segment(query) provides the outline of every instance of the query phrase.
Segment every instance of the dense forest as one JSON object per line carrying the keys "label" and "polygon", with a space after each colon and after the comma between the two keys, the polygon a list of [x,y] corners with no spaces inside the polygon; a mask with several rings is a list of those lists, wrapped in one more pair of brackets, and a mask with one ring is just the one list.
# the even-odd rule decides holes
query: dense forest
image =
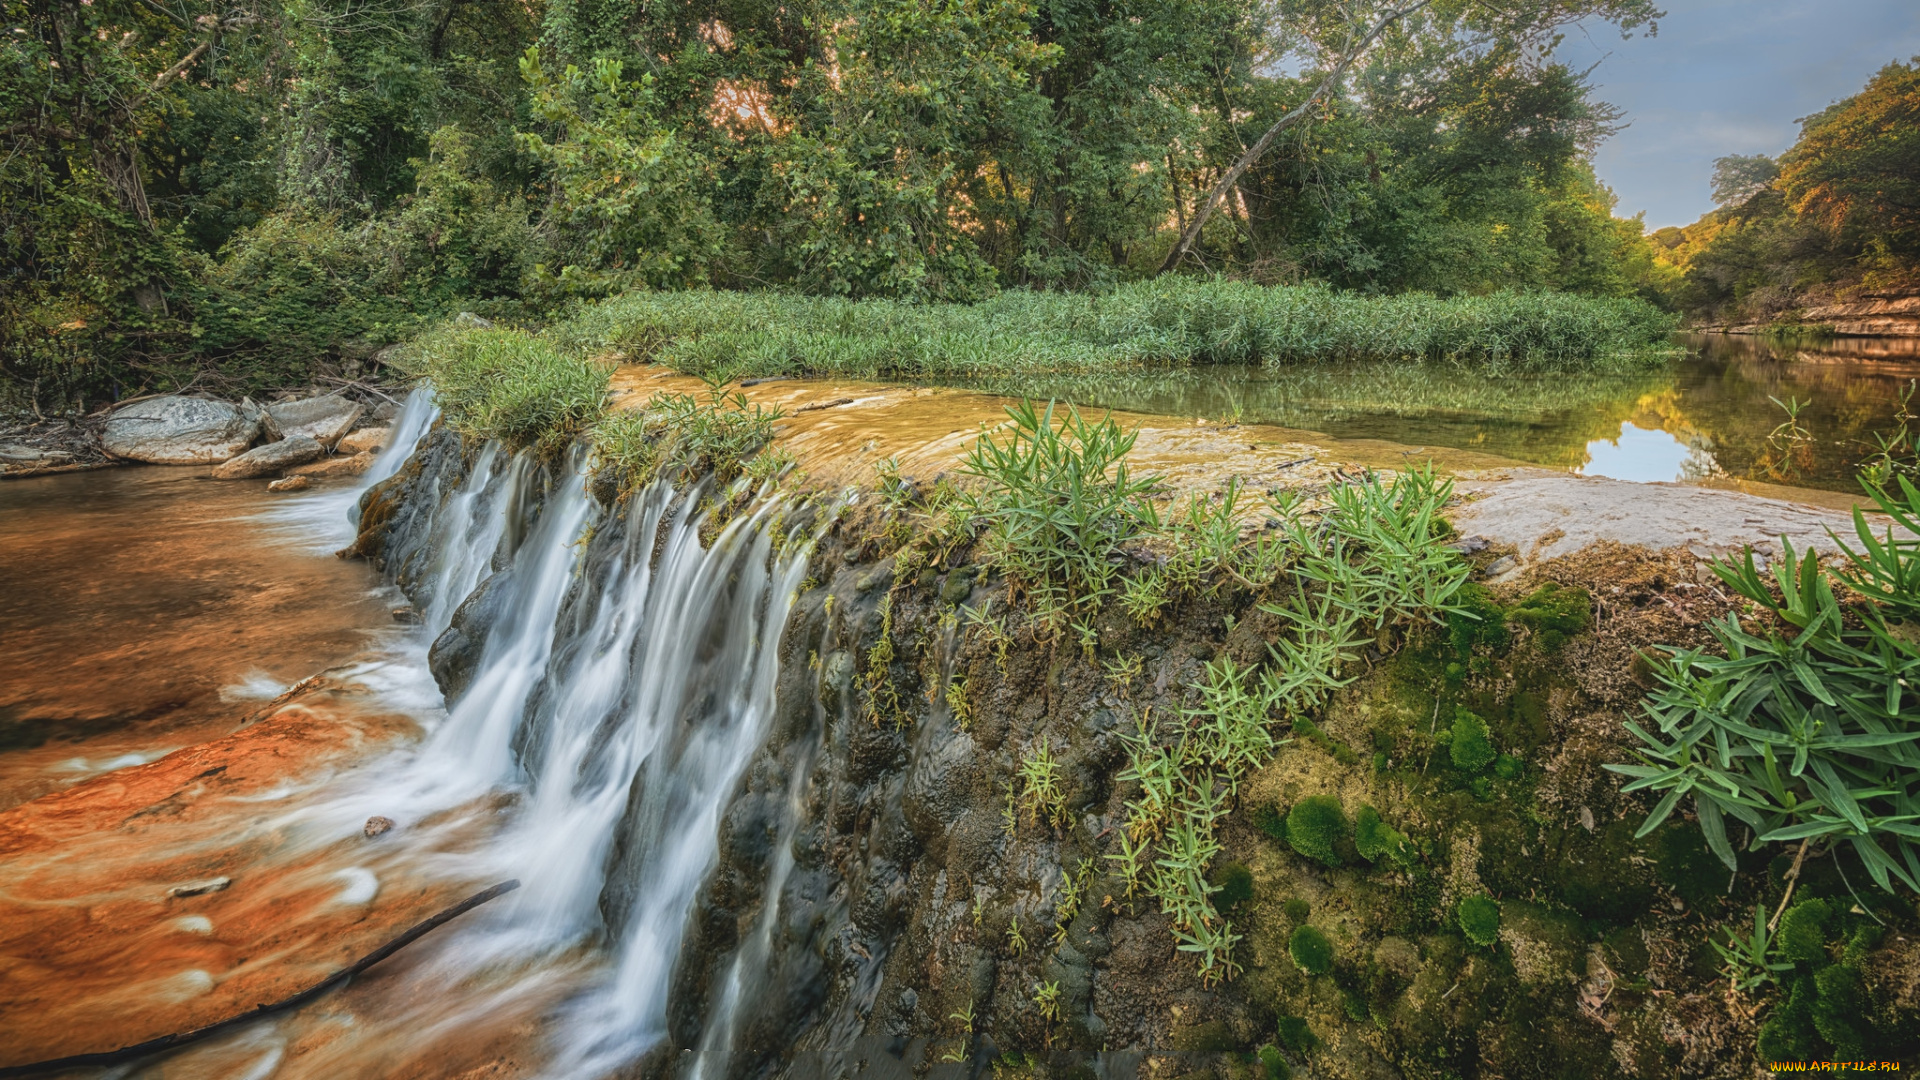
{"label": "dense forest", "polygon": [[1716,323],[1795,323],[1804,308],[1821,302],[1920,289],[1920,59],[1888,65],[1875,74],[1861,92],[1801,121],[1800,139],[1776,160],[1763,155],[1733,155],[1717,160],[1712,190],[1718,208],[1686,228],[1664,228],[1652,234],[1661,268],[1672,275],[1667,288],[1672,303],[1702,321]]}
{"label": "dense forest", "polygon": [[1618,119],[1553,52],[1559,31],[1577,21],[1651,33],[1652,0],[1438,0],[1391,5],[1325,1],[820,0],[816,2],[595,0],[9,0],[0,64],[0,220],[7,271],[0,283],[0,347],[8,375],[54,395],[110,393],[199,370],[230,385],[292,379],[318,357],[346,363],[459,309],[517,321],[544,319],[579,301],[642,288],[777,288],[840,296],[969,301],[1009,288],[1096,290],[1154,273],[1223,173],[1283,114],[1301,112],[1226,195],[1180,272],[1376,292],[1481,293],[1509,289],[1651,296],[1659,275],[1636,222],[1617,219],[1587,160]]}

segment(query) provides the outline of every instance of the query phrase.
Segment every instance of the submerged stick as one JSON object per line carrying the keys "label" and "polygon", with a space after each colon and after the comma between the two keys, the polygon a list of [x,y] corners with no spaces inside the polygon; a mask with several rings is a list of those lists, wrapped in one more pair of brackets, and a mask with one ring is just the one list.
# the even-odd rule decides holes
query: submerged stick
{"label": "submerged stick", "polygon": [[441,925],[520,886],[519,880],[509,880],[495,885],[460,902],[419,923],[362,958],[318,983],[290,997],[191,1031],[171,1034],[115,1050],[77,1055],[20,1065],[0,1067],[0,1079],[76,1068],[111,1066],[198,1041],[253,1021],[261,1017],[304,1005],[385,959]]}

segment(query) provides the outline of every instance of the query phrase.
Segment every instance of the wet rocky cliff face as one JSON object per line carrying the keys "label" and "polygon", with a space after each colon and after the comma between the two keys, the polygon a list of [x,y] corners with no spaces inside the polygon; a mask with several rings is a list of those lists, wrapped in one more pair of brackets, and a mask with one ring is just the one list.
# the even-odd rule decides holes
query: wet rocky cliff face
{"label": "wet rocky cliff face", "polygon": [[[1482,619],[1385,634],[1344,673],[1348,684],[1237,790],[1212,868],[1217,903],[1239,934],[1236,977],[1207,986],[1155,902],[1115,870],[1131,782],[1123,738],[1144,716],[1180,726],[1211,661],[1265,664],[1276,628],[1251,597],[1226,586],[1176,603],[1144,627],[1111,605],[1079,629],[1041,630],[966,548],[932,559],[896,559],[899,508],[869,498],[842,510],[800,505],[782,525],[826,523],[780,637],[772,716],[720,818],[714,855],[671,968],[664,1036],[634,1068],[644,1075],[893,1075],[928,1068],[1067,1075],[1369,1076],[1753,1076],[1763,1011],[1729,989],[1708,934],[1778,896],[1784,861],[1754,853],[1730,876],[1684,819],[1635,839],[1647,807],[1602,766],[1631,758],[1623,727],[1645,693],[1644,647],[1707,642],[1703,623],[1729,607],[1692,558],[1604,546],[1533,567],[1523,581],[1475,594]],[[523,470],[492,496],[515,501],[488,578],[457,598],[418,593],[419,606],[459,605],[434,650],[434,671],[451,700],[471,682],[513,552],[563,465],[511,461],[437,431],[404,470],[367,495],[358,548],[411,590],[428,584],[426,527],[476,468]],[[1859,1024],[1888,1060],[1920,1047],[1920,963],[1912,899],[1862,896],[1889,927],[1848,945]],[[637,502],[606,477],[590,485],[607,515],[588,538],[566,610],[583,607]],[[617,927],[650,883],[628,864],[628,838],[614,838],[600,907],[607,927]],[[1043,748],[1056,764],[1060,812],[1038,821],[1024,804],[1022,770]],[[1326,851],[1287,831],[1290,812],[1312,800],[1341,810]],[[1364,854],[1353,821],[1385,822],[1407,839],[1404,859]],[[1798,896],[1852,896],[1832,863],[1808,866]],[[1460,732],[1485,732],[1491,764],[1449,753]],[[1497,897],[1495,926],[1468,925],[1461,902]],[[690,696],[681,721],[695,727],[725,685]],[[556,653],[573,647],[563,615]]]}

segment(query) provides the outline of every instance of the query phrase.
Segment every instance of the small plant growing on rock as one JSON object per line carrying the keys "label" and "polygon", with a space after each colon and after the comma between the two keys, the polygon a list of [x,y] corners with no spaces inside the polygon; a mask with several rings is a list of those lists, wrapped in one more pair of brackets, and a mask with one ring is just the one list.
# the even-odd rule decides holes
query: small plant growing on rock
{"label": "small plant growing on rock", "polygon": [[1039,983],[1032,998],[1042,1016],[1050,1022],[1058,1022],[1061,991],[1058,981]]}
{"label": "small plant growing on rock", "polygon": [[970,999],[962,1010],[950,1014],[948,1018],[962,1021],[963,1034],[972,1035],[974,1030],[975,1010],[973,1003]]}
{"label": "small plant growing on rock", "polygon": [[1484,719],[1462,706],[1456,706],[1450,741],[1449,754],[1455,767],[1467,772],[1478,772],[1496,759],[1498,753],[1492,744],[1490,732]]}
{"label": "small plant growing on rock", "polygon": [[1021,801],[1031,823],[1037,826],[1044,821],[1059,827],[1065,823],[1066,814],[1058,764],[1052,756],[1049,748],[1044,742],[1020,760],[1019,771],[1023,786]]}
{"label": "small plant growing on rock", "polygon": [[1309,975],[1323,975],[1332,969],[1334,952],[1332,943],[1323,932],[1312,926],[1303,924],[1295,929],[1289,938],[1289,955],[1300,970]]}
{"label": "small plant growing on rock", "polygon": [[1145,628],[1158,621],[1162,610],[1168,602],[1168,584],[1164,575],[1156,569],[1150,569],[1140,575],[1126,578],[1121,588],[1121,602],[1123,610],[1138,626]]}
{"label": "small plant growing on rock", "polygon": [[961,732],[969,731],[973,713],[972,707],[967,695],[966,679],[957,677],[949,681],[944,698],[957,727]]}
{"label": "small plant growing on rock", "polygon": [[1023,955],[1026,949],[1026,942],[1021,932],[1019,919],[1017,912],[1012,918],[1006,934],[1010,950],[1013,956],[1018,957]]}
{"label": "small plant growing on rock", "polygon": [[1302,800],[1289,811],[1286,823],[1287,840],[1297,853],[1331,867],[1339,867],[1342,863],[1337,846],[1347,837],[1349,824],[1339,799],[1332,795],[1315,795]]}
{"label": "small plant growing on rock", "polygon": [[1482,895],[1464,897],[1457,906],[1456,916],[1458,924],[1469,941],[1478,946],[1490,947],[1497,942],[1500,923],[1500,905],[1490,897]]}

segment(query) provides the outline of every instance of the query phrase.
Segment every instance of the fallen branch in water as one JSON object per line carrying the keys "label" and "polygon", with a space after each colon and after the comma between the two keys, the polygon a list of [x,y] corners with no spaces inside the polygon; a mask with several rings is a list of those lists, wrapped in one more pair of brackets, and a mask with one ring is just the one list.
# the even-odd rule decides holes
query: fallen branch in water
{"label": "fallen branch in water", "polygon": [[261,1017],[304,1005],[371,967],[441,925],[520,886],[519,880],[510,880],[491,887],[423,921],[347,967],[293,996],[191,1031],[168,1035],[116,1050],[71,1056],[28,1064],[0,1067],[0,1079],[78,1068],[112,1066],[195,1042],[251,1022]]}

